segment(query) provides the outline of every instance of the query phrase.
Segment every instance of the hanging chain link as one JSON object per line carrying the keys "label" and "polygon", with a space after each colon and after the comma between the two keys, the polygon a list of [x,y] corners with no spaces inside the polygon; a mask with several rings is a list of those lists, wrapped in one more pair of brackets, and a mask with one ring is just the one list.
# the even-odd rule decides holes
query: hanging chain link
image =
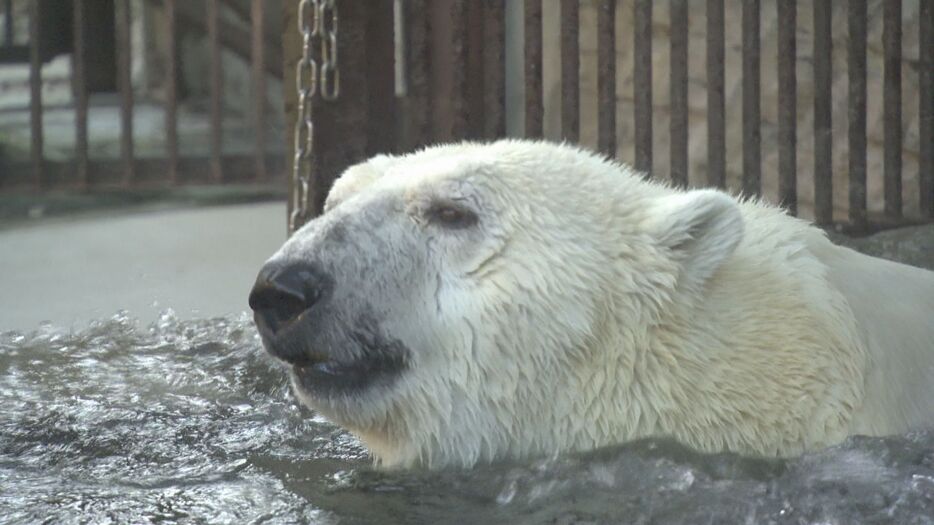
{"label": "hanging chain link", "polygon": [[[339,96],[339,72],[337,58],[337,44],[338,16],[336,0],[299,0],[298,29],[302,36],[302,56],[296,65],[296,88],[298,99],[297,116],[294,133],[293,185],[294,189],[292,209],[289,219],[289,233],[294,232],[310,215],[309,203],[314,136],[315,131],[312,113],[312,101],[319,91],[318,85],[321,84],[321,95],[324,100],[333,101]],[[314,56],[316,39],[320,41],[320,58]]]}
{"label": "hanging chain link", "polygon": [[319,14],[317,18],[320,22],[322,67],[321,72],[321,85],[322,97],[326,100],[333,101],[338,97],[340,89],[338,62],[338,49],[337,45],[338,29],[338,15],[336,0],[327,0],[319,3],[320,7]]}

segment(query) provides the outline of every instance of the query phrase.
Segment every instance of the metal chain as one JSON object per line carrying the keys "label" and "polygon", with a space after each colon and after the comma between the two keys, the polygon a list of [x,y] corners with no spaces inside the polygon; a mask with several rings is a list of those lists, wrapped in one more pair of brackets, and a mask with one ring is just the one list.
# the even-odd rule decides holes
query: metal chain
{"label": "metal chain", "polygon": [[326,0],[319,3],[320,9],[317,19],[321,22],[320,28],[322,32],[321,45],[322,66],[321,71],[322,97],[326,100],[333,101],[338,97],[340,89],[339,77],[337,40],[338,32],[338,15],[336,0]]}
{"label": "metal chain", "polygon": [[[294,232],[310,214],[309,202],[314,135],[314,126],[312,112],[312,101],[318,92],[318,84],[321,83],[321,95],[324,100],[333,101],[339,96],[339,74],[337,58],[337,40],[338,20],[336,0],[299,0],[298,29],[302,36],[302,56],[296,65],[296,89],[298,97],[298,106],[294,137],[293,185],[294,189],[292,211],[289,217],[289,233]],[[320,39],[320,57],[314,57],[315,39]]]}

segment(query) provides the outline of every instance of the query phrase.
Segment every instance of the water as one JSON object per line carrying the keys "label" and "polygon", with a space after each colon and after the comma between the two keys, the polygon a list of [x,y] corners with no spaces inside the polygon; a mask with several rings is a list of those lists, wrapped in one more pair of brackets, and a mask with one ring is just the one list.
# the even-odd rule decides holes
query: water
{"label": "water", "polygon": [[663,440],[644,441],[583,455],[436,473],[416,471],[380,472],[371,469],[364,449],[351,437],[297,404],[290,392],[283,371],[264,353],[249,316],[181,322],[169,312],[148,328],[123,314],[72,332],[45,325],[30,333],[0,333],[0,523],[575,523],[869,523],[934,524],[934,430],[887,438],[854,438],[839,446],[791,461],[752,460],[730,455],[700,455]]}

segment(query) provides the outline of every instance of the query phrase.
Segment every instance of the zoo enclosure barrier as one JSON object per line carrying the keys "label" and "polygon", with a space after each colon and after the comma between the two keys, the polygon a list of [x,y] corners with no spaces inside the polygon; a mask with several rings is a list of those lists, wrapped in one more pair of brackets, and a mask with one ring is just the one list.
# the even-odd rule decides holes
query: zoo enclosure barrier
{"label": "zoo enclosure barrier", "polygon": [[[266,27],[276,0],[208,0],[201,2],[166,0],[3,0],[0,9],[0,98],[16,89],[16,68],[29,71],[22,75],[26,103],[0,105],[0,191],[88,190],[101,188],[160,187],[181,184],[211,184],[283,180],[285,165],[282,131],[282,105],[270,103],[282,90],[268,84],[282,82],[281,40]],[[50,102],[44,99],[56,86],[43,76],[58,59],[62,59],[65,94]],[[4,141],[20,113],[25,114],[23,126],[29,133],[21,154]],[[207,77],[205,93],[197,93],[182,81],[187,68],[189,77]],[[192,47],[207,56],[204,70],[198,69],[198,55]],[[113,150],[104,135],[113,127]],[[242,100],[224,100],[236,92]]]}
{"label": "zoo enclosure barrier", "polygon": [[[818,224],[856,232],[934,220],[934,1],[904,2],[918,16],[904,25],[902,0],[852,0],[801,2],[771,1],[764,10],[758,0],[710,0],[706,2],[631,0],[406,0],[367,2],[336,0],[340,21],[341,94],[336,100],[310,99],[316,137],[308,161],[308,210],[297,210],[303,221],[319,213],[333,179],[349,165],[376,153],[406,151],[427,144],[464,139],[493,139],[507,135],[579,141],[583,124],[596,126],[593,148],[675,185],[710,185],[753,196],[763,195],[763,180],[777,188],[772,198],[797,215],[802,190],[809,190],[808,212]],[[872,101],[866,88],[881,76],[882,169],[867,174],[867,118]],[[688,103],[699,88],[689,65],[689,26],[704,28],[702,127],[705,137],[688,137],[699,112]],[[775,133],[763,134],[763,64],[774,62],[777,89]],[[288,66],[301,58],[298,12],[298,1],[285,4],[284,60]],[[689,147],[701,144],[705,148],[704,177],[689,179]],[[582,122],[583,85],[593,80],[597,122]],[[542,71],[559,63],[558,97],[549,101]],[[917,59],[905,60],[902,34],[905,27],[917,31]],[[667,137],[653,129],[660,102],[667,99],[669,110]],[[763,177],[763,151],[777,151],[776,182]],[[801,170],[798,137],[808,135],[813,149],[810,166]],[[731,70],[725,38],[738,32],[740,63]],[[882,71],[867,72],[867,42],[873,52],[881,43]],[[742,103],[728,106],[725,79],[737,79]],[[587,72],[581,43],[595,34],[595,59]],[[882,187],[878,212],[867,204],[867,184]],[[297,94],[285,89],[287,121],[295,122]],[[667,62],[663,49],[652,45],[661,25],[668,27]],[[773,36],[777,53],[770,58],[762,53],[762,34]],[[903,149],[908,122],[918,151],[906,153]],[[618,79],[631,74],[631,99],[619,89]],[[797,45],[804,28],[814,33],[809,50]],[[737,177],[728,178],[729,152],[737,152]],[[557,33],[542,24],[550,9],[559,21]],[[903,186],[905,156],[918,166],[908,173],[911,186]],[[548,115],[559,115],[560,126],[549,135],[546,123]],[[881,42],[870,39],[870,25],[881,21]],[[669,93],[656,93],[657,80],[667,73]],[[631,124],[631,145],[620,142],[617,135]],[[294,66],[284,68],[285,86],[295,83]],[[916,107],[902,107],[903,92],[918,100]],[[557,40],[558,56],[548,58],[548,42]],[[834,166],[834,153],[843,150],[843,169]],[[726,123],[737,116],[741,133],[734,133]],[[902,83],[908,69],[918,80],[912,85]],[[632,25],[629,35],[617,30],[621,20]],[[844,68],[834,66],[833,57],[845,57]],[[725,21],[739,14],[739,28]],[[663,156],[653,144],[668,144]],[[798,18],[810,18],[809,28],[798,23]],[[293,144],[294,130],[289,127],[287,144]],[[798,91],[806,79],[810,94]],[[763,33],[762,20],[769,20],[769,31]],[[834,46],[832,34],[846,42]]]}

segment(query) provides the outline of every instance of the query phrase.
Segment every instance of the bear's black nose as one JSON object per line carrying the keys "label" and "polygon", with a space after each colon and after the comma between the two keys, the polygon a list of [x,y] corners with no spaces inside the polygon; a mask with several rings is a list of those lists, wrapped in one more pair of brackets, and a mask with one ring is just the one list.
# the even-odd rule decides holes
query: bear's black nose
{"label": "bear's black nose", "polygon": [[249,305],[254,311],[254,317],[260,329],[274,335],[282,328],[294,320],[321,300],[333,288],[333,281],[320,267],[308,262],[279,263],[273,262],[265,265],[260,271],[249,297]]}

